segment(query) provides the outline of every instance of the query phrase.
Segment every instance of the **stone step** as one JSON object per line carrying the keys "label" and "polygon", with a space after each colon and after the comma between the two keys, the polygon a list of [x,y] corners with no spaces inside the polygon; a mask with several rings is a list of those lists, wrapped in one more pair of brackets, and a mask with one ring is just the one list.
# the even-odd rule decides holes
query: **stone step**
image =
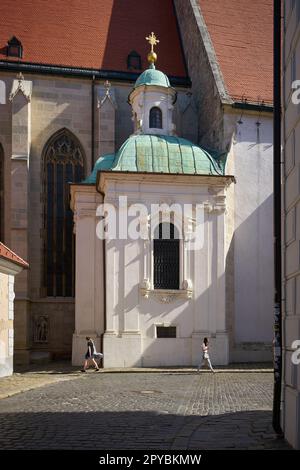
{"label": "stone step", "polygon": [[30,356],[30,363],[35,364],[48,364],[50,361],[51,363],[52,356],[51,358],[52,354],[50,352],[46,351],[31,351]]}

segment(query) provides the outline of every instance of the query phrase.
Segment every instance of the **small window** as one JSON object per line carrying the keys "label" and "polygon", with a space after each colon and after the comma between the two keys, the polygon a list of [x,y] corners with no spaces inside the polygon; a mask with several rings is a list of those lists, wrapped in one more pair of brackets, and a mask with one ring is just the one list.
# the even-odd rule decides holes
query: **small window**
{"label": "small window", "polygon": [[176,326],[167,326],[169,327],[161,326],[157,326],[156,329],[156,337],[159,338],[176,338]]}
{"label": "small window", "polygon": [[152,128],[157,128],[161,129],[162,127],[162,113],[159,107],[154,107],[152,108],[151,108],[149,116],[149,127]]}
{"label": "small window", "polygon": [[7,56],[22,58],[23,54],[23,48],[21,42],[14,36],[8,41],[7,46]]}
{"label": "small window", "polygon": [[127,68],[130,70],[141,70],[141,56],[135,51],[131,51],[127,58]]}

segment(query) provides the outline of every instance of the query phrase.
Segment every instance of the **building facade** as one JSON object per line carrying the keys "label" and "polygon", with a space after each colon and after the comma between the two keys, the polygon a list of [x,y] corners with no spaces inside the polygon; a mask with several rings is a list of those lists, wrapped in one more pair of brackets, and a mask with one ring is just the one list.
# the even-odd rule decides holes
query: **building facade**
{"label": "building facade", "polygon": [[[80,364],[87,334],[103,340],[104,362],[106,367],[162,366],[198,364],[200,360],[199,344],[206,335],[212,338],[212,357],[215,363],[226,365],[229,361],[229,338],[226,321],[225,264],[226,257],[225,236],[226,189],[235,179],[225,175],[226,155],[213,156],[200,147],[176,135],[173,110],[177,94],[165,74],[155,68],[156,53],[152,51],[148,54],[150,66],[138,77],[129,96],[134,122],[134,131],[115,155],[103,155],[97,162],[91,176],[71,188],[71,206],[75,214],[76,256],[75,333],[73,337],[73,364]],[[106,224],[107,237],[100,236],[97,224]],[[101,222],[98,217],[109,209],[108,203],[114,212]],[[133,222],[139,227],[133,237],[129,229]],[[100,285],[106,296],[106,301],[96,293]],[[152,45],[158,41],[153,34],[149,39]],[[194,224],[201,232],[196,240]],[[106,99],[113,105],[108,90]],[[129,215],[136,215],[135,223]],[[116,234],[112,232],[116,220]],[[189,207],[189,212],[184,211],[185,205]],[[109,220],[115,215],[115,221]]]}
{"label": "building facade", "polygon": [[[1,21],[0,70],[1,88],[4,92],[0,106],[1,231],[3,240],[30,262],[30,270],[19,275],[16,281],[16,331],[15,354],[16,361],[28,363],[37,352],[53,357],[71,357],[73,339],[78,329],[75,323],[75,299],[79,288],[75,276],[75,246],[82,242],[77,230],[73,235],[73,215],[69,203],[69,183],[77,183],[90,175],[99,156],[115,153],[134,131],[136,125],[127,99],[137,78],[146,67],[147,46],[144,37],[154,29],[159,39],[159,68],[166,74],[177,93],[177,101],[172,111],[173,131],[179,136],[218,154],[227,153],[226,175],[234,175],[236,183],[229,186],[226,193],[225,269],[224,273],[226,322],[229,361],[246,361],[269,360],[271,356],[273,303],[272,234],[272,2],[223,1],[213,10],[207,0],[137,2],[133,0],[123,3],[110,0],[90,2],[88,8],[77,1],[76,8],[69,10],[59,1],[51,6],[37,0],[29,9],[21,5],[16,8],[6,1]],[[106,327],[102,313],[98,311],[96,333],[102,335]],[[101,304],[108,301],[107,293],[100,289],[96,290]],[[247,20],[250,16],[254,27],[247,32]],[[60,17],[65,17],[64,24],[72,24],[72,28],[63,28]],[[50,16],[52,27],[51,32],[47,24]],[[42,324],[45,335],[38,335]],[[224,41],[224,29],[229,40]],[[36,22],[38,27],[27,28]]]}
{"label": "building facade", "polygon": [[[300,192],[299,180],[300,160],[300,106],[293,96],[299,87],[293,88],[292,83],[300,77],[300,27],[300,2],[286,1],[284,5],[284,39],[282,73],[283,96],[282,105],[283,112],[282,131],[283,157],[284,163],[282,171],[283,228],[282,232],[283,240],[283,271],[282,275],[283,283],[283,379],[282,400],[283,398],[282,419],[283,430],[286,438],[296,449],[300,449],[300,366],[298,362],[299,354],[293,359],[293,355],[300,344],[300,272],[299,274],[300,206],[299,198]],[[295,346],[295,341],[299,341]]]}
{"label": "building facade", "polygon": [[12,375],[13,371],[14,341],[14,280],[15,276],[23,270],[28,268],[28,264],[2,243],[0,241],[0,377]]}

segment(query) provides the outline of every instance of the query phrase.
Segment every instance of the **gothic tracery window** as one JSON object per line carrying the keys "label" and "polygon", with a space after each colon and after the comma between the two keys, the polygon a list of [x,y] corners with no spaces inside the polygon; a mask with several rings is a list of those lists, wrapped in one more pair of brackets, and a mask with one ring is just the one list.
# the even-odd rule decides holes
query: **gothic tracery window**
{"label": "gothic tracery window", "polygon": [[163,127],[162,124],[162,112],[160,108],[156,107],[152,107],[150,111],[149,118],[149,127],[152,128],[157,128],[161,129]]}
{"label": "gothic tracery window", "polygon": [[46,296],[54,296],[73,297],[75,284],[74,275],[75,252],[74,247],[73,222],[73,214],[70,207],[69,196],[69,182],[78,183],[84,178],[84,156],[82,148],[78,140],[66,128],[53,135],[45,146],[44,155],[44,266],[44,287]]}
{"label": "gothic tracery window", "polygon": [[180,265],[179,267],[180,251],[180,242],[177,230],[173,223],[159,223],[154,234],[153,248],[154,260],[154,289],[179,289],[179,273]]}
{"label": "gothic tracery window", "polygon": [[4,242],[4,153],[1,144],[0,145],[0,241]]}

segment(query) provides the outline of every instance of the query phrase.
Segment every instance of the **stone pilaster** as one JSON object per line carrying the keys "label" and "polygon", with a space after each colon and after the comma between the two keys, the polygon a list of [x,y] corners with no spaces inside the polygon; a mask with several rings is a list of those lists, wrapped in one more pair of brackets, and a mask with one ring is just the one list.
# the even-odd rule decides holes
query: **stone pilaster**
{"label": "stone pilaster", "polygon": [[[11,248],[27,261],[29,257],[28,242],[28,226],[29,172],[29,161],[31,137],[31,104],[32,82],[25,80],[21,73],[13,82],[12,89],[10,95],[10,100],[12,104],[12,144],[11,167]],[[16,279],[15,290],[16,294],[15,305],[15,363],[27,363],[29,360],[29,349],[30,345],[29,330],[29,316],[28,283],[29,272],[25,270]]]}
{"label": "stone pilaster", "polygon": [[115,152],[115,122],[116,104],[114,94],[114,90],[111,89],[109,82],[105,82],[104,86],[100,86],[96,88],[96,105],[97,107],[95,119],[95,126],[96,130],[95,135],[95,159],[106,154]]}
{"label": "stone pilaster", "polygon": [[75,304],[75,331],[73,335],[72,360],[73,365],[81,365],[83,361],[86,350],[86,336],[92,337],[95,341],[96,347],[98,351],[102,349],[101,342],[101,337],[104,331],[104,289],[103,266],[104,262],[103,255],[103,241],[97,237],[96,230],[96,225],[99,220],[96,216],[97,203],[100,202],[94,188],[88,189],[76,193],[74,207],[73,205],[75,223],[76,237],[76,265],[81,267],[76,272],[76,280],[75,289],[76,293]]}

